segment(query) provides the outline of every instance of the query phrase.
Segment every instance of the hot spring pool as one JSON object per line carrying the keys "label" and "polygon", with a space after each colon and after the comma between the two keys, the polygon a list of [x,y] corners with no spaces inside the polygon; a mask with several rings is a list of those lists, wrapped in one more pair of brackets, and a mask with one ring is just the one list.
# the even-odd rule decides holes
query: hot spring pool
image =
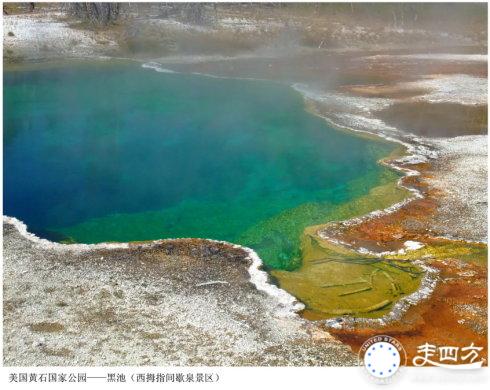
{"label": "hot spring pool", "polygon": [[213,78],[203,76],[156,72],[138,63],[102,62],[60,65],[38,69],[10,71],[4,73],[4,214],[19,218],[37,235],[57,241],[90,243],[184,237],[197,237],[224,240],[248,246],[256,250],[270,269],[293,269],[301,263],[300,237],[305,227],[329,221],[332,208],[367,194],[372,187],[395,180],[398,175],[376,162],[394,149],[392,144],[361,138],[332,128],[322,119],[307,112],[301,95],[290,87],[272,82]]}

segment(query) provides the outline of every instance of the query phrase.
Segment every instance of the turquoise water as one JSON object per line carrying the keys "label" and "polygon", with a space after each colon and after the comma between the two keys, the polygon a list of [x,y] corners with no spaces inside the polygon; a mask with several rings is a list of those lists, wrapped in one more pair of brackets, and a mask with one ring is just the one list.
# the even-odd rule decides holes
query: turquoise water
{"label": "turquoise water", "polygon": [[269,82],[210,78],[203,76],[159,73],[132,63],[94,64],[55,66],[37,70],[4,72],[4,214],[17,217],[39,236],[59,241],[92,243],[108,241],[148,240],[169,237],[200,237],[231,241],[255,248],[270,268],[292,269],[300,264],[299,237],[306,226],[324,222],[330,209],[367,193],[373,186],[393,180],[397,175],[376,163],[391,152],[394,145],[364,139],[333,129],[323,120],[306,112],[302,96],[287,86]]}

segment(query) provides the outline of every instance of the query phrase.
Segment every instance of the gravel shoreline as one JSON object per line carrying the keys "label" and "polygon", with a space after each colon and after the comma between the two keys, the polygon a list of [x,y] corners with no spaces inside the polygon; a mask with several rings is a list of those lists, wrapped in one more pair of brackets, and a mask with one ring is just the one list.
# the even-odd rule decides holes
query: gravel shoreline
{"label": "gravel shoreline", "polygon": [[205,240],[183,239],[131,245],[127,248],[109,247],[89,247],[74,249],[69,245],[47,246],[45,240],[37,240],[22,234],[12,219],[4,219],[3,228],[4,252],[4,364],[10,366],[80,365],[101,366],[113,365],[262,366],[333,366],[357,365],[357,359],[348,347],[333,339],[327,332],[295,315],[284,315],[283,307],[276,298],[258,290],[250,280],[249,268],[251,261],[246,251],[226,244]]}

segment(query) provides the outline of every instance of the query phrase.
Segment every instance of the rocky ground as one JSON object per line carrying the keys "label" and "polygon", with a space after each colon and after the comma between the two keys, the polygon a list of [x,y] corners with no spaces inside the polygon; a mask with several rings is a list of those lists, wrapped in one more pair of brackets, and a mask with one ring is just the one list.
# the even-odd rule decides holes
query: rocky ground
{"label": "rocky ground", "polygon": [[297,315],[285,314],[275,298],[261,291],[252,283],[249,269],[251,262],[247,252],[227,245],[201,240],[165,241],[151,244],[89,247],[58,245],[23,235],[12,221],[4,219],[4,329],[4,364],[12,366],[61,365],[157,365],[161,366],[184,365],[228,366],[261,365],[285,366],[290,365],[356,365],[356,358],[350,350],[317,326],[301,319]]}
{"label": "rocky ground", "polygon": [[277,6],[243,4],[225,4],[207,7],[201,19],[197,22],[182,14],[169,11],[165,3],[149,4],[127,3],[123,5],[119,18],[116,22],[105,26],[96,25],[73,17],[69,12],[67,4],[39,3],[32,11],[26,2],[4,5],[4,60],[10,62],[83,56],[114,55],[129,57],[152,58],[188,55],[226,56],[251,53],[264,49],[280,52],[296,47],[335,51],[429,48],[439,50],[449,45],[463,47],[487,44],[484,11],[477,6],[462,8],[457,5],[440,9],[425,4],[418,9],[412,6],[378,6],[379,10],[365,5],[331,4],[321,4]]}
{"label": "rocky ground", "polygon": [[49,13],[42,13],[11,15],[4,16],[4,27],[3,31],[4,37],[4,61],[13,63],[27,61],[51,60],[57,58],[95,56],[115,54],[118,50],[118,46],[111,31],[98,31],[86,29],[77,29],[71,28],[64,18],[64,14],[51,12]]}

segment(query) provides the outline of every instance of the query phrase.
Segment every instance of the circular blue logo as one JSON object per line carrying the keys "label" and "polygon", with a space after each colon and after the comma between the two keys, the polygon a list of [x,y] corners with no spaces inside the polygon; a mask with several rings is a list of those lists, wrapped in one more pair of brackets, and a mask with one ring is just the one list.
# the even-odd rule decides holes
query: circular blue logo
{"label": "circular blue logo", "polygon": [[376,336],[369,339],[363,344],[359,352],[359,363],[364,366],[365,369],[370,376],[382,382],[389,381],[406,362],[406,354],[404,349],[400,342],[390,336],[381,335],[383,336]]}

